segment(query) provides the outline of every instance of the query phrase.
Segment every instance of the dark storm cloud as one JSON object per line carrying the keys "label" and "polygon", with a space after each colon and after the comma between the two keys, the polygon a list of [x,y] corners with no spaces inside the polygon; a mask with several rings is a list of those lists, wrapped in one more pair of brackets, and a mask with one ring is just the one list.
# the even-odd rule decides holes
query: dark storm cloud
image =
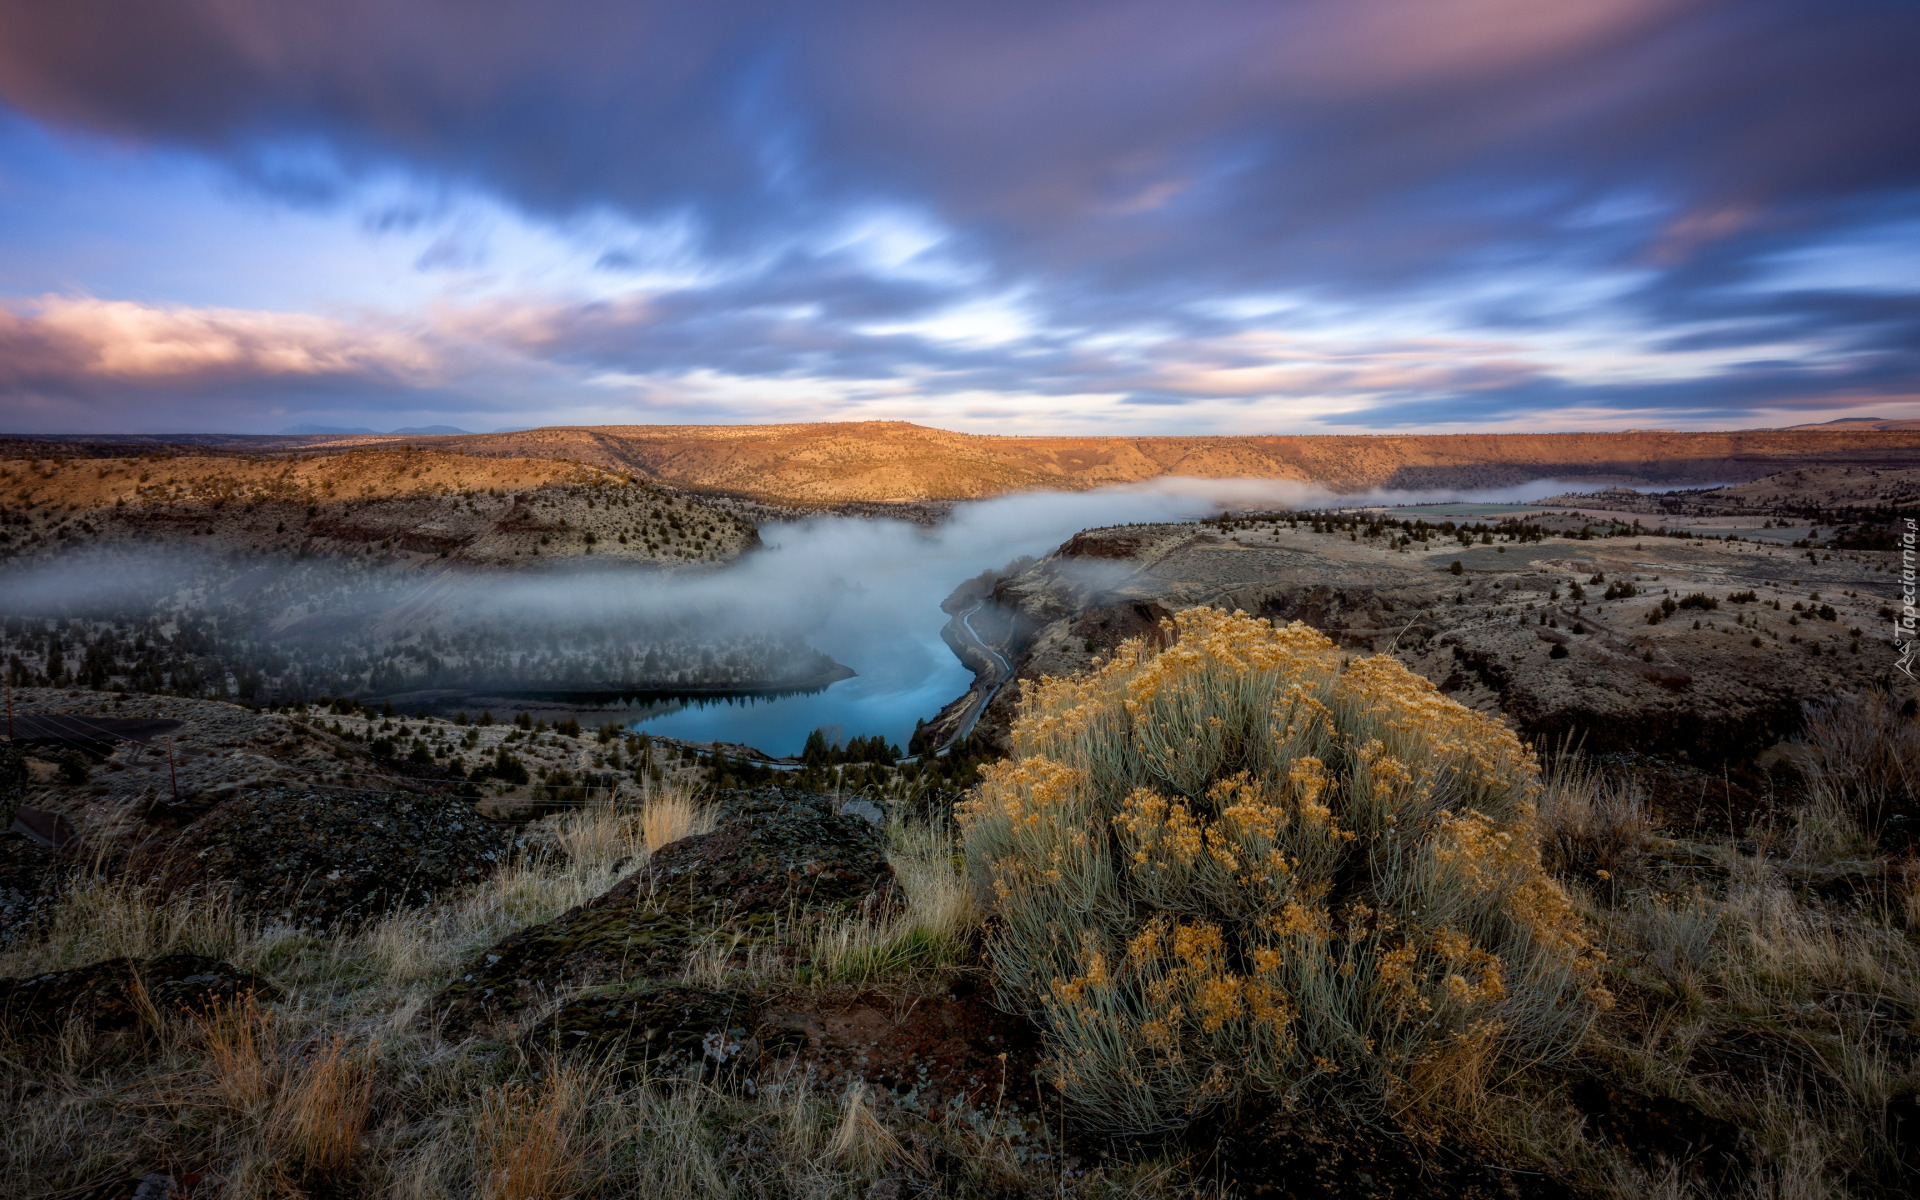
{"label": "dark storm cloud", "polygon": [[[1326,277],[1428,262],[1516,231],[1537,236],[1621,186],[1653,186],[1693,213],[1752,212],[1754,222],[1808,223],[1835,200],[1920,182],[1920,13],[1905,3],[1651,0],[1356,0],[1352,3],[714,4],[344,0],[328,5],[12,0],[0,6],[0,88],[13,104],[44,119],[229,153],[273,181],[298,177],[278,153],[287,139],[319,138],[349,161],[383,156],[484,182],[538,208],[612,203],[641,213],[689,206],[716,235],[776,232],[850,197],[900,197],[931,204],[958,228],[1067,269],[1141,270],[1145,277],[1258,274],[1284,254]],[[1345,239],[1398,230],[1363,246]]]}
{"label": "dark storm cloud", "polygon": [[[1357,367],[1270,370],[1275,394],[1367,393],[1379,421],[1474,419],[1569,401],[1733,416],[1780,397],[1916,392],[1908,303],[1760,289],[1769,257],[1920,209],[1920,6],[1876,0],[1349,0],[1333,2],[731,3],[336,0],[326,5],[178,0],[129,5],[103,0],[0,0],[0,98],[42,123],[213,154],[269,192],[324,207],[363,173],[396,166],[424,178],[478,187],[552,219],[609,209],[639,220],[683,220],[710,261],[755,264],[722,280],[498,317],[488,336],[545,359],[639,373],[695,370],[865,380],[913,375],[927,390],[1110,391],[1151,407],[1206,395],[1258,395],[1262,355],[1230,341],[1254,322],[1195,310],[1220,296],[1280,291],[1357,305],[1452,293],[1480,330],[1524,330],[1570,319],[1536,295],[1614,271],[1645,277],[1615,300],[1622,322],[1665,331],[1664,351],[1755,349],[1752,361],[1683,381],[1581,387],[1491,349],[1450,365],[1407,366],[1404,350],[1368,351]],[[929,212],[966,277],[909,279],[842,257],[791,248],[863,204]],[[1041,327],[1009,344],[962,343],[896,330],[960,301],[1022,287]],[[1190,354],[1081,348],[1056,330],[1125,330],[1149,323],[1160,340],[1194,339]],[[396,368],[345,351],[308,375],[390,388]],[[1839,362],[1761,362],[1784,337],[1824,341]],[[62,358],[33,343],[12,370],[57,391]],[[470,250],[451,240],[421,256],[422,268],[466,265]],[[616,246],[597,256],[605,276],[638,270],[642,257]],[[403,204],[368,219],[380,228],[408,228],[426,218]],[[1483,284],[1541,275],[1520,297],[1485,298]],[[268,371],[272,360],[239,358],[220,369]]]}

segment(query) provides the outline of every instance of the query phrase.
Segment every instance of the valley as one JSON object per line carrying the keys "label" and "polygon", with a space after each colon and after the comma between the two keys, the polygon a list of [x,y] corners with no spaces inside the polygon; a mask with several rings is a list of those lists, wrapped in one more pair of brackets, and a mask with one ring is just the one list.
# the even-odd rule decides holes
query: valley
{"label": "valley", "polygon": [[[1050,459],[968,442],[833,486],[844,430],[785,460],[762,430],[706,432],[644,467],[622,433],[591,447],[565,429],[480,448],[356,440],[325,446],[14,443],[0,467],[0,658],[12,731],[1,747],[0,944],[0,1033],[13,1045],[82,1047],[99,1082],[68,1076],[59,1109],[20,1093],[39,1163],[68,1120],[115,1132],[82,1158],[90,1175],[146,1171],[133,1131],[219,1170],[225,1101],[177,1094],[153,1046],[191,1062],[238,1020],[298,1096],[351,1027],[380,1029],[388,1058],[357,1069],[400,1096],[486,1121],[492,1078],[532,1063],[605,1113],[652,1088],[715,1130],[804,1121],[819,1143],[854,1115],[886,1151],[842,1160],[870,1194],[895,1179],[967,1179],[1015,1196],[1079,1195],[1191,1195],[1217,1160],[1254,1190],[1318,1179],[1316,1195],[1492,1197],[1510,1176],[1622,1198],[1687,1161],[1703,1196],[1751,1188],[1815,1137],[1862,1153],[1819,1160],[1869,1194],[1895,1194],[1907,1144],[1909,1047],[1920,893],[1907,867],[1920,823],[1913,692],[1894,633],[1907,567],[1901,552],[1920,480],[1898,431],[1690,444],[1687,458],[1629,464],[1628,441],[1511,493],[1523,454],[1462,466],[1430,446],[1325,479],[1183,477],[1137,487],[1158,458]],[[1583,956],[1577,1054],[1412,1098],[1368,1122],[1265,1110],[1180,1117],[1145,1151],[1095,1107],[1069,1107],[1050,1010],[1014,1008],[993,907],[1074,860],[1035,855],[1026,876],[978,841],[996,796],[1024,829],[1068,811],[1035,739],[1079,737],[1062,696],[1189,720],[1176,759],[1221,728],[1182,707],[1232,696],[1220,674],[1155,699],[1159,662],[1229,664],[1267,640],[1290,669],[1326,672],[1330,713],[1351,724],[1404,708],[1396,754],[1472,752],[1511,764],[1510,827],[1487,824],[1487,776],[1377,775],[1375,790],[1480,789],[1433,818],[1439,863],[1517,872]],[[1164,888],[1150,865],[1199,848],[1187,810],[1239,788],[1235,813],[1297,819],[1261,797],[1329,777],[1301,757],[1248,784],[1253,742],[1227,739],[1209,776],[1127,860],[1129,886]],[[1162,811],[1143,787],[1111,815],[1061,818],[1067,845],[1141,837]],[[348,1112],[379,1172],[445,1134]],[[1297,832],[1362,837],[1364,793],[1338,782],[1340,811],[1298,803]],[[1494,1005],[1509,986],[1482,955],[1472,983],[1445,961],[1431,992]],[[1381,743],[1347,735],[1320,752],[1352,771],[1396,769]],[[293,1099],[278,1097],[258,1154],[286,1156]],[[1391,818],[1352,863],[1395,863]],[[1205,445],[1171,464],[1200,472],[1242,461]],[[123,1103],[126,1093],[163,1095],[191,1124]],[[1365,481],[1477,479],[1404,496]],[[1091,993],[1103,959],[1047,994]],[[1283,1012],[1307,1037],[1327,998]],[[1279,709],[1258,708],[1251,738],[1276,739]],[[1811,1088],[1831,1100],[1776,1123]],[[1269,450],[1248,471],[1296,470]],[[1701,486],[1648,487],[1664,471]]]}

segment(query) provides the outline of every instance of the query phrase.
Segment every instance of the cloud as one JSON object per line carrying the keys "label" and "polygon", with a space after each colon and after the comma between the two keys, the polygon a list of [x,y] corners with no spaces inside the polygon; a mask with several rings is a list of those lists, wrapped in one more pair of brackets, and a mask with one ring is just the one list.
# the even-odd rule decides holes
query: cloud
{"label": "cloud", "polygon": [[[1920,394],[1910,272],[1884,267],[1920,211],[1920,8],[1862,0],[1375,0],[1279,5],[1237,0],[934,4],[588,1],[556,6],[509,0],[476,10],[455,0],[340,0],[323,8],[228,0],[0,2],[0,103],[65,136],[209,160],[273,206],[337,219],[394,254],[393,272],[440,289],[427,303],[338,295],[320,316],[270,304],[116,299],[152,293],[83,279],[73,300],[22,302],[0,320],[0,389],[56,414],[63,397],[211,396],[223,419],[246,420],[242,392],[357,422],[368,406],[417,405],[418,420],[587,418],[607,407],[717,416],[907,414],[951,422],[1043,399],[1025,421],[1147,414],[1167,427],[1263,429],[1274,423],[1549,420],[1568,395],[1633,422],[1660,408],[1680,419],[1738,420],[1787,402],[1809,406]],[[465,195],[512,216],[471,223],[456,210]]]}
{"label": "cloud", "polygon": [[[663,0],[491,5],[484,20],[456,0],[342,0],[320,12],[294,6],[175,0],[130,11],[104,0],[0,8],[0,95],[43,120],[226,154],[263,184],[316,195],[315,168],[287,146],[317,140],[339,166],[394,160],[501,191],[538,210],[575,211],[605,203],[640,214],[692,207],[717,244],[784,235],[859,198],[887,197],[930,209],[949,226],[1061,267],[1163,275],[1166,255],[1204,253],[1185,273],[1219,278],[1288,256],[1387,269],[1469,249],[1504,227],[1533,235],[1629,181],[1653,187],[1664,209],[1639,232],[1639,252],[1667,256],[1764,222],[1769,214],[1882,187],[1912,187],[1920,170],[1920,86],[1910,69],[1920,17],[1902,5],[1708,0],[1356,0],[1340,5],[1268,5],[1226,0],[1171,7],[1149,0],[1048,5],[835,3],[794,10],[764,3],[667,4]],[[1361,230],[1401,230],[1417,208],[1420,230],[1363,247],[1337,244]]]}
{"label": "cloud", "polygon": [[[920,313],[932,300],[909,289],[795,291],[779,282],[761,292],[739,283],[578,301],[541,297],[440,304],[412,319],[376,312],[333,318],[286,312],[153,306],[81,297],[47,297],[0,312],[0,391],[18,431],[96,428],[266,430],[286,426],[289,411],[339,422],[426,422],[449,413],[492,414],[477,423],[580,421],[733,421],[902,417],[992,430],[1069,431],[1107,411],[1134,411],[1167,431],[1281,432],[1301,425],[1548,427],[1578,412],[1588,427],[1658,423],[1737,424],[1774,411],[1857,407],[1874,397],[1906,402],[1920,389],[1920,298],[1802,295],[1742,306],[1690,339],[1663,335],[1642,351],[1610,346],[1598,359],[1547,340],[1392,336],[1365,324],[1286,333],[1180,326],[1106,343],[1037,331],[1005,344],[978,345],[915,333],[862,334],[845,312]],[[1771,340],[1825,338],[1823,353],[1758,360],[1747,352],[1762,333]]]}
{"label": "cloud", "polygon": [[303,314],[151,306],[89,298],[44,297],[22,312],[0,312],[0,388],[82,381],[201,385],[232,379],[347,376],[376,377],[419,383],[430,381],[435,358],[414,337]]}

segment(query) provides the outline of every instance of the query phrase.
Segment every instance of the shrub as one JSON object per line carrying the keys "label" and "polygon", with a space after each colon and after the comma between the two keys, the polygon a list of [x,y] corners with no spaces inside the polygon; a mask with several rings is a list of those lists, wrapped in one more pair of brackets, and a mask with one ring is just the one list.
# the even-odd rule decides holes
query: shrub
{"label": "shrub", "polygon": [[523,762],[511,753],[503,745],[497,748],[495,760],[477,765],[471,773],[471,779],[481,780],[491,776],[511,785],[526,785],[530,777]]}
{"label": "shrub", "polygon": [[1806,772],[1810,805],[1829,810],[1838,819],[1858,823],[1874,834],[1882,832],[1889,818],[1920,800],[1920,726],[1885,692],[1871,689],[1860,693],[1846,693],[1803,705],[1805,726],[1800,739],[1807,749]]}
{"label": "shrub", "polygon": [[1588,761],[1567,745],[1551,758],[1537,806],[1543,859],[1550,870],[1563,875],[1611,882],[1638,870],[1652,842],[1653,830],[1647,811],[1644,792],[1628,782],[1601,778]]}
{"label": "shrub", "polygon": [[91,766],[86,757],[77,750],[68,750],[60,755],[58,761],[58,776],[64,783],[77,784],[85,783],[90,777]]}
{"label": "shrub", "polygon": [[1299,623],[1280,629],[1240,614],[1193,608],[1162,627],[1177,640],[1160,652],[1136,639],[1086,676],[1043,680],[1023,695],[1009,760],[991,767],[961,812],[969,863],[994,905],[988,952],[1004,1000],[1042,1023],[1056,1084],[1088,1121],[1114,1132],[1174,1129],[1211,1110],[1257,1098],[1400,1106],[1472,1084],[1486,1070],[1568,1053],[1607,1001],[1587,931],[1540,863],[1535,762],[1508,729],[1451,701],[1386,655],[1342,665],[1333,642]]}

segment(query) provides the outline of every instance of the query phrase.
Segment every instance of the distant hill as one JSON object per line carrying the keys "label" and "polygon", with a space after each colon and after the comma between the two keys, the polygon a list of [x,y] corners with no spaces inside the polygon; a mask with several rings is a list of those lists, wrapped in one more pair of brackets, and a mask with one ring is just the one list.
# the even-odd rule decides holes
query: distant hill
{"label": "distant hill", "polygon": [[337,438],[315,447],[324,452],[286,454],[286,438],[260,438],[250,447],[149,444],[136,456],[123,444],[62,441],[63,455],[48,462],[46,442],[0,438],[0,477],[12,481],[0,503],[0,574],[15,560],[55,555],[80,545],[157,543],[192,534],[197,545],[246,554],[350,556],[374,563],[511,567],[567,561],[644,562],[670,567],[731,560],[759,542],[751,523],[702,498],[675,496],[627,472],[554,459],[462,454],[377,438],[340,448]]}
{"label": "distant hill", "polygon": [[330,436],[347,435],[374,435],[376,431],[362,427],[337,427],[306,423],[287,428],[283,431],[284,435]]}
{"label": "distant hill", "polygon": [[[283,436],[382,436],[377,431],[362,427],[338,427],[318,425],[309,423],[291,427],[284,431]],[[463,435],[471,431],[448,425],[433,425],[429,426],[399,428],[391,431],[392,436]]]}
{"label": "distant hill", "polygon": [[765,426],[660,426],[560,427],[447,439],[440,447],[472,454],[554,457],[632,471],[673,486],[801,505],[977,499],[1030,490],[1080,490],[1173,476],[1291,480],[1349,493],[1371,489],[1472,489],[1508,486],[1541,479],[1678,487],[1744,482],[1793,468],[1821,466],[1910,466],[1920,459],[1920,431],[1852,430],[1446,435],[1175,437],[1003,437],[955,433],[897,421]]}
{"label": "distant hill", "polygon": [[[1819,426],[1807,430],[1451,435],[1144,437],[1006,437],[956,433],[899,421],[746,426],[637,426],[551,427],[515,432],[445,435],[434,450],[490,457],[561,460],[630,473],[673,487],[805,508],[979,499],[1033,490],[1080,490],[1173,477],[1272,479],[1315,484],[1343,494],[1379,489],[1467,491],[1551,479],[1574,483],[1674,488],[1744,483],[1784,471],[1822,467],[1909,468],[1920,461],[1920,426],[1902,429]],[[16,438],[15,456],[32,457],[34,443],[63,442],[71,453],[118,455],[156,452],[167,442],[235,454],[343,451],[392,443],[397,434],[330,435]]]}
{"label": "distant hill", "polygon": [[1843,418],[1816,424],[1805,424],[1787,427],[1789,431],[1891,431],[1920,430],[1920,419],[1893,419],[1877,417],[1859,417],[1855,418]]}

